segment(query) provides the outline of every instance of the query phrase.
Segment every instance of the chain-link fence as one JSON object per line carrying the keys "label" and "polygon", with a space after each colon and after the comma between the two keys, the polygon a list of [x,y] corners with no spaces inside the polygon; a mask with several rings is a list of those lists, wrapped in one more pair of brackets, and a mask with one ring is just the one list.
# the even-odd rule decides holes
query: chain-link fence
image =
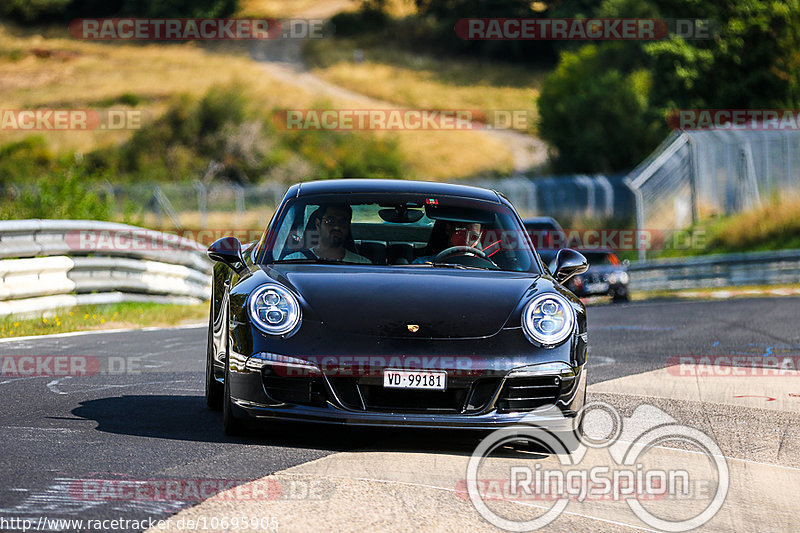
{"label": "chain-link fence", "polygon": [[[122,214],[128,205],[148,225],[161,228],[192,229],[218,228],[221,220],[228,228],[245,229],[263,228],[285,193],[286,186],[277,183],[248,186],[229,184],[204,185],[198,182],[190,184],[109,185],[106,190],[114,199],[114,204]],[[587,175],[534,178],[519,177],[471,182],[471,184],[497,190],[509,198],[522,215],[548,215],[571,222],[581,219],[596,220],[625,217],[632,212],[631,194],[623,182],[623,176]]]}
{"label": "chain-link fence", "polygon": [[572,175],[531,178],[516,177],[490,181],[480,181],[473,184],[497,190],[505,195],[522,215],[545,215],[573,223],[582,219],[587,220],[624,219],[632,213],[632,197],[621,176],[597,175]]}
{"label": "chain-link fence", "polygon": [[114,215],[128,214],[138,218],[147,225],[162,228],[183,229],[187,228],[196,229],[218,228],[233,229],[263,229],[288,188],[278,182],[252,186],[242,186],[234,184],[205,185],[199,182],[190,184],[159,184],[109,185],[106,190],[113,198],[118,212]]}
{"label": "chain-link fence", "polygon": [[[640,230],[657,228],[663,232],[685,228],[700,218],[715,214],[729,215],[758,206],[765,198],[800,191],[800,130],[748,130],[705,130],[678,132],[671,135],[653,154],[630,173],[626,180],[634,194],[637,226]],[[640,260],[646,260],[645,250],[639,250]]]}

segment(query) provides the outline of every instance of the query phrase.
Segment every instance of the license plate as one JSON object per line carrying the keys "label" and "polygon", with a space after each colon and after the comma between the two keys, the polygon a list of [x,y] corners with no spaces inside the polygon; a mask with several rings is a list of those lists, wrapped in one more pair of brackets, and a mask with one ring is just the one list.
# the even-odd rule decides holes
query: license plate
{"label": "license plate", "polygon": [[590,283],[586,285],[586,291],[590,293],[600,293],[608,291],[609,287],[609,284],[604,282],[600,282],[596,283]]}
{"label": "license plate", "polygon": [[385,388],[421,389],[429,390],[446,390],[446,383],[447,373],[443,371],[410,371],[386,369],[384,372],[384,377],[383,384]]}

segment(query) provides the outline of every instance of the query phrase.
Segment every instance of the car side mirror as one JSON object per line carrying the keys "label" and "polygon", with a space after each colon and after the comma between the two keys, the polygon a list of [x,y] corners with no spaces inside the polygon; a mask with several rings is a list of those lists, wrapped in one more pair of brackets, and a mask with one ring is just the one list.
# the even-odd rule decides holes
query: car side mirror
{"label": "car side mirror", "polygon": [[246,268],[242,253],[241,244],[237,238],[233,237],[223,237],[214,242],[208,249],[207,254],[210,259],[216,262],[220,262],[227,265],[239,274],[246,270]]}
{"label": "car side mirror", "polygon": [[557,254],[555,261],[555,269],[553,276],[559,283],[563,283],[575,275],[585,272],[588,268],[588,261],[583,255],[576,251],[568,248],[560,250]]}

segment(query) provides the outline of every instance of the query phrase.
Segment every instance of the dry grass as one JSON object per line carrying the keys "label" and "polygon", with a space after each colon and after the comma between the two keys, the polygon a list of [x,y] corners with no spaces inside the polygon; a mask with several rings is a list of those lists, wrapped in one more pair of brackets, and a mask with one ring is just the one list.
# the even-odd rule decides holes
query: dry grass
{"label": "dry grass", "polygon": [[756,209],[724,219],[713,225],[709,247],[723,251],[767,250],[785,248],[800,248],[800,198],[796,196],[776,199]]}
{"label": "dry grass", "polygon": [[333,41],[313,41],[306,44],[306,54],[310,62],[315,65],[314,72],[328,81],[379,99],[414,108],[483,110],[489,117],[494,110],[523,110],[528,118],[526,131],[535,133],[538,117],[536,106],[542,74],[523,67],[475,61],[436,58],[416,55],[387,46],[363,49],[363,61],[356,63],[353,54],[359,46],[356,40],[338,39]]}
{"label": "dry grass", "polygon": [[800,197],[794,195],[774,198],[755,209],[731,216],[705,219],[688,230],[705,246],[699,246],[676,248],[669,245],[659,253],[659,257],[675,257],[694,255],[789,249],[800,249]]}
{"label": "dry grass", "polygon": [[[334,14],[345,11],[356,11],[360,5],[360,0],[240,0],[240,13],[244,16],[285,18],[292,17],[309,17],[328,18]],[[387,12],[396,17],[406,16],[417,12],[413,0],[387,0],[385,8]]]}
{"label": "dry grass", "polygon": [[[0,25],[0,94],[3,108],[82,107],[101,107],[103,102],[113,101],[127,94],[139,96],[144,101],[140,106],[157,115],[164,111],[172,97],[181,93],[201,95],[212,85],[236,82],[248,86],[257,105],[266,109],[285,106],[310,105],[313,97],[300,88],[281,84],[253,65],[243,49],[229,47],[218,52],[192,43],[172,44],[100,43],[75,41],[63,32],[52,32],[46,37]],[[129,135],[131,131],[43,132],[58,150],[88,150],[98,146],[118,143]],[[7,142],[9,137],[22,137],[22,132],[1,132],[0,141]],[[116,109],[126,106],[113,104]]]}
{"label": "dry grass", "polygon": [[327,18],[338,12],[357,9],[360,4],[357,0],[241,0],[239,12],[244,16],[261,17],[288,18],[288,17]]}
{"label": "dry grass", "polygon": [[[164,112],[174,96],[181,93],[201,95],[213,84],[238,83],[246,87],[254,105],[262,109],[319,107],[319,97],[299,86],[275,79],[249,57],[245,48],[232,45],[218,46],[203,46],[193,43],[154,44],[81,42],[71,39],[64,29],[46,29],[42,34],[0,24],[0,109],[40,108],[127,107],[113,102],[128,94],[142,98],[137,109],[145,109],[155,118]],[[395,136],[413,177],[437,180],[467,177],[478,174],[507,172],[511,165],[510,155],[503,145],[475,132],[445,131],[429,132],[403,132]],[[54,131],[40,132],[56,151],[89,151],[102,146],[112,146],[122,142],[131,135],[131,131],[97,131]],[[30,133],[15,131],[0,131],[0,144],[20,139]],[[325,104],[335,108],[353,107],[353,103],[339,98]]]}

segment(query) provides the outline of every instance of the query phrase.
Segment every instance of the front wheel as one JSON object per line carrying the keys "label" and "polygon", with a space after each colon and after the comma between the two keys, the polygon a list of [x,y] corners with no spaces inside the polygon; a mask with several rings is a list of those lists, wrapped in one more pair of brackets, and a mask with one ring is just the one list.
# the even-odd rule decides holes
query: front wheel
{"label": "front wheel", "polygon": [[218,410],[222,408],[223,404],[223,385],[218,382],[214,375],[213,342],[213,323],[210,316],[209,322],[207,350],[205,378],[205,398],[208,407],[213,410]]}
{"label": "front wheel", "polygon": [[230,373],[229,362],[226,361],[224,382],[222,408],[223,406],[223,429],[226,435],[231,436],[240,435],[243,431],[243,422],[235,417],[233,413],[230,389]]}

